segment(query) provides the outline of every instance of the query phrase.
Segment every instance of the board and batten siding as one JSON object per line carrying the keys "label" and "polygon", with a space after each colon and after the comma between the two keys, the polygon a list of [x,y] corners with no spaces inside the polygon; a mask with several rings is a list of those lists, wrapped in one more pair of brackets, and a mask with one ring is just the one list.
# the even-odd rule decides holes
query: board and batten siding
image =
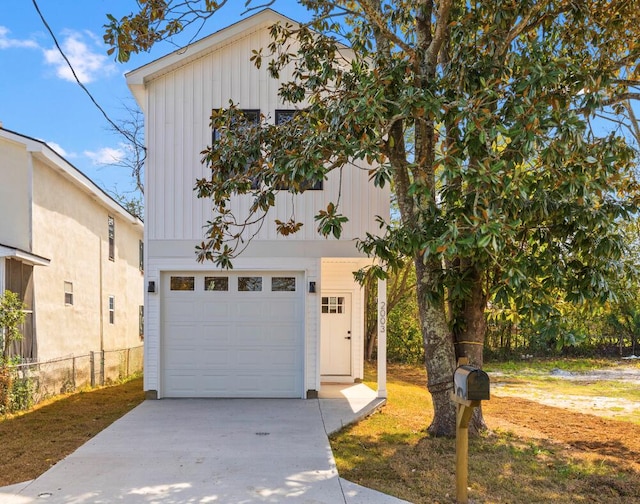
{"label": "board and batten siding", "polygon": [[[251,51],[268,45],[270,40],[266,26],[236,39],[230,43],[148,81],[146,115],[148,119],[147,200],[147,240],[202,240],[204,224],[211,216],[211,203],[207,200],[199,200],[194,191],[195,181],[206,173],[200,154],[211,142],[210,114],[212,109],[228,106],[230,99],[243,109],[258,109],[273,122],[276,109],[293,108],[282,103],[277,94],[280,83],[268,76],[266,63],[259,69],[250,61]],[[295,195],[282,191],[277,195],[276,203],[254,240],[298,241],[303,240],[325,240],[318,233],[314,216],[330,202],[336,202],[339,193],[340,173],[335,169],[324,183],[324,190]],[[340,212],[350,219],[344,227],[342,239],[350,240],[378,230],[375,215],[389,216],[389,191],[376,188],[368,181],[367,165],[363,163],[359,166],[345,166],[342,170],[342,191]],[[278,236],[274,220],[288,221],[295,207],[296,218],[305,224],[301,231],[288,237]],[[237,216],[246,215],[251,204],[251,196],[234,197],[231,203]],[[283,71],[282,80],[288,80],[289,74]]]}

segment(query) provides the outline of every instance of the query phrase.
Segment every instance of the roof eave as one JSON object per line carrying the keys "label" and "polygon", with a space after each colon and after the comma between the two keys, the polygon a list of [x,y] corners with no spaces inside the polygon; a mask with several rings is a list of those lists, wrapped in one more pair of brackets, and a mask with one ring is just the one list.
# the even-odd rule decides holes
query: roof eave
{"label": "roof eave", "polygon": [[16,248],[0,244],[0,257],[5,258],[13,258],[18,259],[29,264],[40,266],[47,266],[50,264],[51,260],[47,258]]}
{"label": "roof eave", "polygon": [[140,105],[144,100],[144,91],[145,83],[159,75],[166,73],[175,67],[181,66],[187,61],[196,59],[212,51],[236,37],[266,24],[272,25],[279,21],[297,24],[297,22],[271,9],[265,9],[247,18],[241,20],[181,49],[176,50],[171,53],[125,74],[127,84],[133,94]]}

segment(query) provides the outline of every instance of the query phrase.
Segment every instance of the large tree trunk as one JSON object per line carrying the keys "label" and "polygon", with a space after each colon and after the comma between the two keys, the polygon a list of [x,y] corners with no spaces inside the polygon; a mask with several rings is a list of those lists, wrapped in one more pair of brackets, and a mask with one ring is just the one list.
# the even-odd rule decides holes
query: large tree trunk
{"label": "large tree trunk", "polygon": [[456,428],[456,409],[450,400],[450,394],[453,390],[453,375],[456,360],[452,334],[447,321],[444,308],[444,303],[434,304],[430,296],[433,290],[437,265],[429,263],[425,265],[420,255],[415,261],[416,269],[418,304],[425,351],[425,362],[427,373],[427,387],[432,397],[434,412],[434,418],[428,429],[429,434],[436,436],[455,436]]}
{"label": "large tree trunk", "polygon": [[[455,337],[456,353],[456,358],[467,357],[470,365],[482,368],[483,364],[483,350],[487,327],[485,313],[487,298],[484,287],[484,277],[474,267],[470,276],[471,286],[471,291],[468,298],[461,304],[456,323]],[[468,428],[470,433],[477,433],[487,429],[486,423],[484,421],[481,408],[476,408]]]}

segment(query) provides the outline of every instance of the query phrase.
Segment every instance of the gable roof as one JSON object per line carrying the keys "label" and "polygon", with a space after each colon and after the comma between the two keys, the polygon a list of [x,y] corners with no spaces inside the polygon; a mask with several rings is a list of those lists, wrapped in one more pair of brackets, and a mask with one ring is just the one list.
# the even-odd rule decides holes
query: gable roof
{"label": "gable roof", "polygon": [[91,179],[42,141],[4,128],[0,126],[0,139],[4,139],[24,145],[27,151],[31,153],[34,157],[44,163],[87,194],[93,199],[131,224],[143,226],[142,221],[128,212],[125,208],[105,191],[94,183]]}
{"label": "gable roof", "polygon": [[144,98],[145,94],[144,90],[146,82],[169,72],[216,50],[248,34],[273,25],[279,22],[283,24],[287,23],[297,25],[299,23],[271,9],[265,9],[261,11],[224,28],[208,36],[125,74],[127,84],[140,107],[144,110],[145,106]]}

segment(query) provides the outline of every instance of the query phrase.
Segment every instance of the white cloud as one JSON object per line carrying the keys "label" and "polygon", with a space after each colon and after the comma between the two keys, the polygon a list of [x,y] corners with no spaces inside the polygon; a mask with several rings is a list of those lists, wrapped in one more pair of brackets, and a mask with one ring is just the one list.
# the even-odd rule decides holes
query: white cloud
{"label": "white cloud", "polygon": [[48,141],[46,144],[57,153],[61,156],[66,158],[67,156],[68,158],[68,154],[65,149],[64,149],[58,144],[57,143]]}
{"label": "white cloud", "polygon": [[4,26],[0,26],[0,49],[17,48],[39,48],[38,44],[33,40],[25,39],[17,39],[9,37],[10,30]]}
{"label": "white cloud", "polygon": [[118,164],[125,158],[126,154],[125,149],[121,147],[117,148],[105,147],[95,151],[84,151],[84,155],[91,159],[93,165],[107,165]]}
{"label": "white cloud", "polygon": [[[110,62],[105,54],[98,52],[101,48],[97,45],[94,34],[86,35],[76,32],[68,32],[61,43],[62,50],[71,63],[76,74],[81,82],[85,84],[93,81],[100,76],[109,74],[115,72],[115,65]],[[57,76],[67,81],[76,82],[73,74],[67,63],[63,58],[56,47],[44,51],[45,62],[55,67]],[[85,41],[85,37],[90,39],[88,43]]]}

